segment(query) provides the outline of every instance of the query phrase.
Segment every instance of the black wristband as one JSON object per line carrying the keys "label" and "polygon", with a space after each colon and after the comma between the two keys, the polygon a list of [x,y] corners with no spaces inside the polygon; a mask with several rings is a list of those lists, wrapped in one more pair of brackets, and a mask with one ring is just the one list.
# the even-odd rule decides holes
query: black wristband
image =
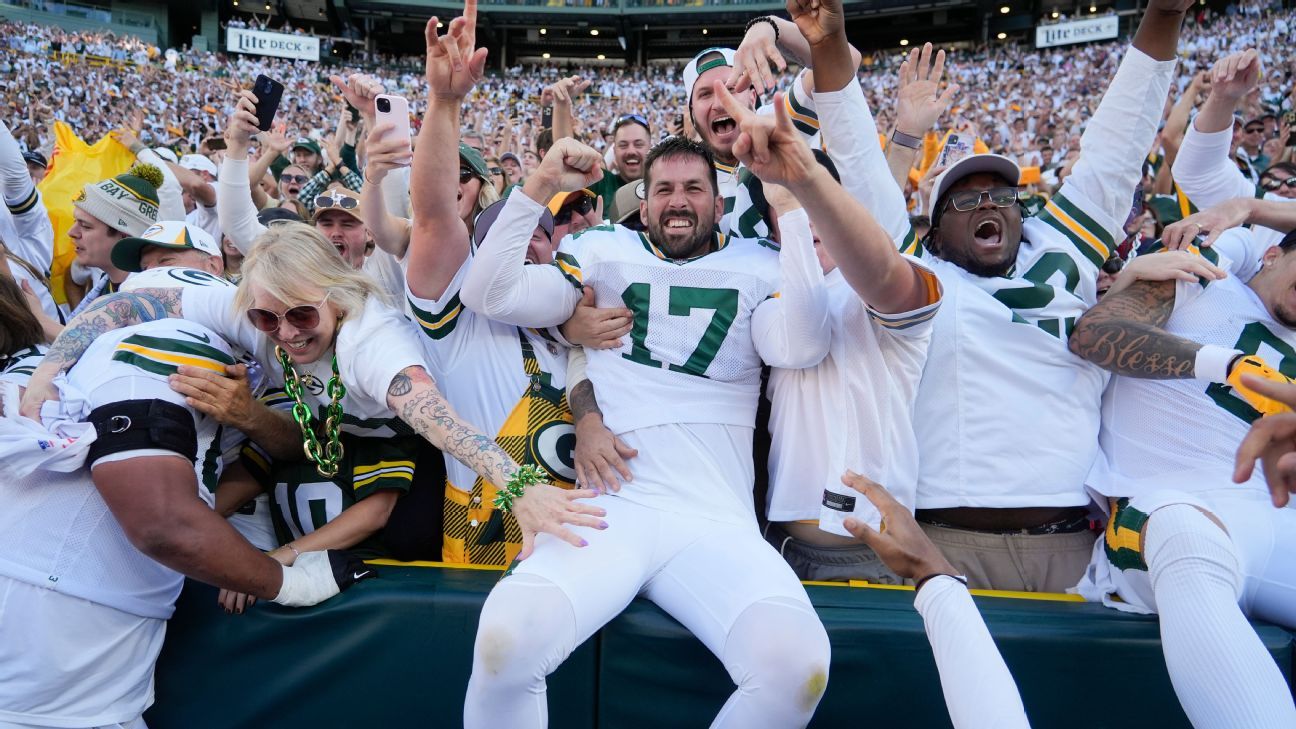
{"label": "black wristband", "polygon": [[915,584],[915,594],[930,580],[936,577],[943,576],[950,577],[960,582],[966,587],[968,583],[967,577],[945,573],[933,573],[920,578]]}
{"label": "black wristband", "polygon": [[779,39],[779,29],[777,23],[769,16],[758,16],[749,20],[744,29],[744,36],[757,24],[762,22],[767,23],[773,28],[775,35],[774,41],[777,46]]}
{"label": "black wristband", "polygon": [[921,137],[917,137],[897,130],[892,131],[891,139],[892,143],[908,148],[916,150],[920,149],[923,141]]}

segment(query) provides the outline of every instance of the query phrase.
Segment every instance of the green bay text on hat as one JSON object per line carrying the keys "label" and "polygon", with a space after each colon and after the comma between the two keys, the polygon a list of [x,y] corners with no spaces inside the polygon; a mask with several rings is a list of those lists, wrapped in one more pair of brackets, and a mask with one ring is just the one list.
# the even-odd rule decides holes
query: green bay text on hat
{"label": "green bay text on hat", "polygon": [[157,221],[159,200],[157,189],[161,182],[162,174],[155,166],[141,164],[133,167],[126,173],[85,186],[80,194],[74,201],[74,205],[111,228],[131,236],[138,236]]}

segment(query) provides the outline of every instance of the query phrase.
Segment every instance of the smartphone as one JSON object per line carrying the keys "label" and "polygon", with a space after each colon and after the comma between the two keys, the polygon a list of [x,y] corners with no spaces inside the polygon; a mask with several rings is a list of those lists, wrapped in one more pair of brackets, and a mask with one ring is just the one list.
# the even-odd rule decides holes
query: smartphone
{"label": "smartphone", "polygon": [[957,162],[970,154],[973,148],[973,141],[970,136],[957,133],[950,133],[941,151],[936,164],[941,167],[946,167]]}
{"label": "smartphone", "polygon": [[[376,127],[385,123],[391,123],[394,127],[383,135],[384,140],[392,138],[402,139],[408,147],[412,135],[408,101],[404,97],[384,94],[375,97],[376,120]],[[401,165],[408,166],[412,163],[412,146],[408,156],[401,161]]]}
{"label": "smartphone", "polygon": [[270,131],[273,121],[282,97],[284,87],[281,83],[262,74],[257,77],[254,83],[253,92],[257,99],[256,107],[257,125],[261,131]]}
{"label": "smartphone", "polygon": [[221,137],[212,137],[205,140],[206,147],[211,151],[225,150],[227,147],[225,140]]}
{"label": "smartphone", "polygon": [[552,106],[546,106],[542,109],[541,120],[541,128],[544,129],[552,128],[553,112]]}

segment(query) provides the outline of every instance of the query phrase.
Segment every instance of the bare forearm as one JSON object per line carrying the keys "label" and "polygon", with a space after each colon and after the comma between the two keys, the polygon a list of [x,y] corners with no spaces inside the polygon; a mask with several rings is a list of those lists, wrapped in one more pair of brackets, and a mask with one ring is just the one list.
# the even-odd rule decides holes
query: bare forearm
{"label": "bare forearm", "polygon": [[1246,223],[1253,225],[1258,225],[1285,232],[1296,229],[1296,205],[1289,201],[1266,200],[1260,199],[1244,199],[1250,209]]}
{"label": "bare forearm", "polygon": [[844,33],[831,36],[810,47],[811,55],[811,65],[814,70],[815,88],[817,92],[830,92],[842,89],[849,83],[853,83],[858,65],[858,54],[853,51]]}
{"label": "bare forearm", "polygon": [[568,404],[573,416],[573,420],[578,422],[587,415],[602,417],[602,412],[597,402],[592,383],[586,378],[570,389],[567,395],[568,399]]}
{"label": "bare forearm", "polygon": [[1175,58],[1184,12],[1180,10],[1166,9],[1150,6],[1147,10],[1134,36],[1132,46],[1158,61],[1166,61]]}
{"label": "bare forearm", "polygon": [[254,410],[247,422],[238,424],[239,430],[268,453],[273,459],[289,461],[300,460],[303,453],[300,429],[288,413],[272,409],[258,401],[253,405]]}
{"label": "bare forearm", "polygon": [[460,112],[458,103],[432,98],[418,136],[411,173],[411,207],[413,219],[430,221],[457,216],[456,202],[457,196],[458,142],[460,130]]}
{"label": "bare forearm", "polygon": [[56,374],[71,367],[97,337],[106,332],[141,323],[178,315],[180,311],[180,289],[142,289],[135,292],[111,294],[98,299],[68,324],[55,340],[38,370]]}
{"label": "bare forearm", "polygon": [[1192,122],[1195,129],[1200,132],[1205,133],[1219,132],[1232,127],[1234,109],[1236,105],[1233,101],[1224,99],[1218,95],[1212,94],[1202,106],[1198,114]]}
{"label": "bare forearm", "polygon": [[1185,379],[1193,377],[1196,355],[1203,345],[1167,332],[1162,328],[1173,310],[1175,281],[1137,281],[1122,291],[1109,295],[1080,319],[1069,340],[1069,347],[1074,354],[1113,373],[1133,377],[1153,379]]}
{"label": "bare forearm", "polygon": [[375,245],[380,249],[398,257],[403,257],[408,247],[411,231],[409,221],[391,214],[385,204],[382,186],[386,176],[367,180],[360,197],[360,205],[366,224],[374,239]]}
{"label": "bare forearm", "polygon": [[272,599],[277,596],[282,585],[282,568],[279,563],[257,550],[223,518],[196,499],[180,508],[169,510],[167,517],[170,536],[137,546],[152,559],[187,576],[218,587],[253,595],[259,598]]}
{"label": "bare forearm", "polygon": [[423,369],[411,367],[404,370],[394,378],[388,392],[388,402],[397,412],[402,421],[435,446],[452,456],[495,485],[502,486],[511,478],[518,466],[492,439],[461,419],[437,389],[435,383]]}
{"label": "bare forearm", "polygon": [[574,129],[574,121],[572,108],[571,104],[555,103],[553,107],[553,138],[555,141],[562,138],[572,138]]}
{"label": "bare forearm", "polygon": [[904,190],[908,184],[910,171],[917,156],[918,150],[891,142],[887,145],[886,158],[890,172],[900,189]]}

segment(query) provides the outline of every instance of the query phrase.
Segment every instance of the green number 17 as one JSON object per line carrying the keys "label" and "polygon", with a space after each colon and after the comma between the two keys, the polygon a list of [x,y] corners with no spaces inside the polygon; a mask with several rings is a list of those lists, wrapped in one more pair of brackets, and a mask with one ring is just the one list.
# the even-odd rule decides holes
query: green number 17
{"label": "green number 17", "polygon": [[[711,309],[714,313],[699,343],[683,365],[670,364],[668,370],[704,377],[707,369],[716,356],[736,316],[740,292],[734,289],[719,289],[673,286],[668,291],[669,316],[689,316],[693,309]],[[649,319],[650,283],[629,284],[622,294],[623,301],[634,313],[631,335],[632,344],[631,351],[622,355],[626,359],[643,365],[660,368],[664,363],[653,358],[646,344]]]}

